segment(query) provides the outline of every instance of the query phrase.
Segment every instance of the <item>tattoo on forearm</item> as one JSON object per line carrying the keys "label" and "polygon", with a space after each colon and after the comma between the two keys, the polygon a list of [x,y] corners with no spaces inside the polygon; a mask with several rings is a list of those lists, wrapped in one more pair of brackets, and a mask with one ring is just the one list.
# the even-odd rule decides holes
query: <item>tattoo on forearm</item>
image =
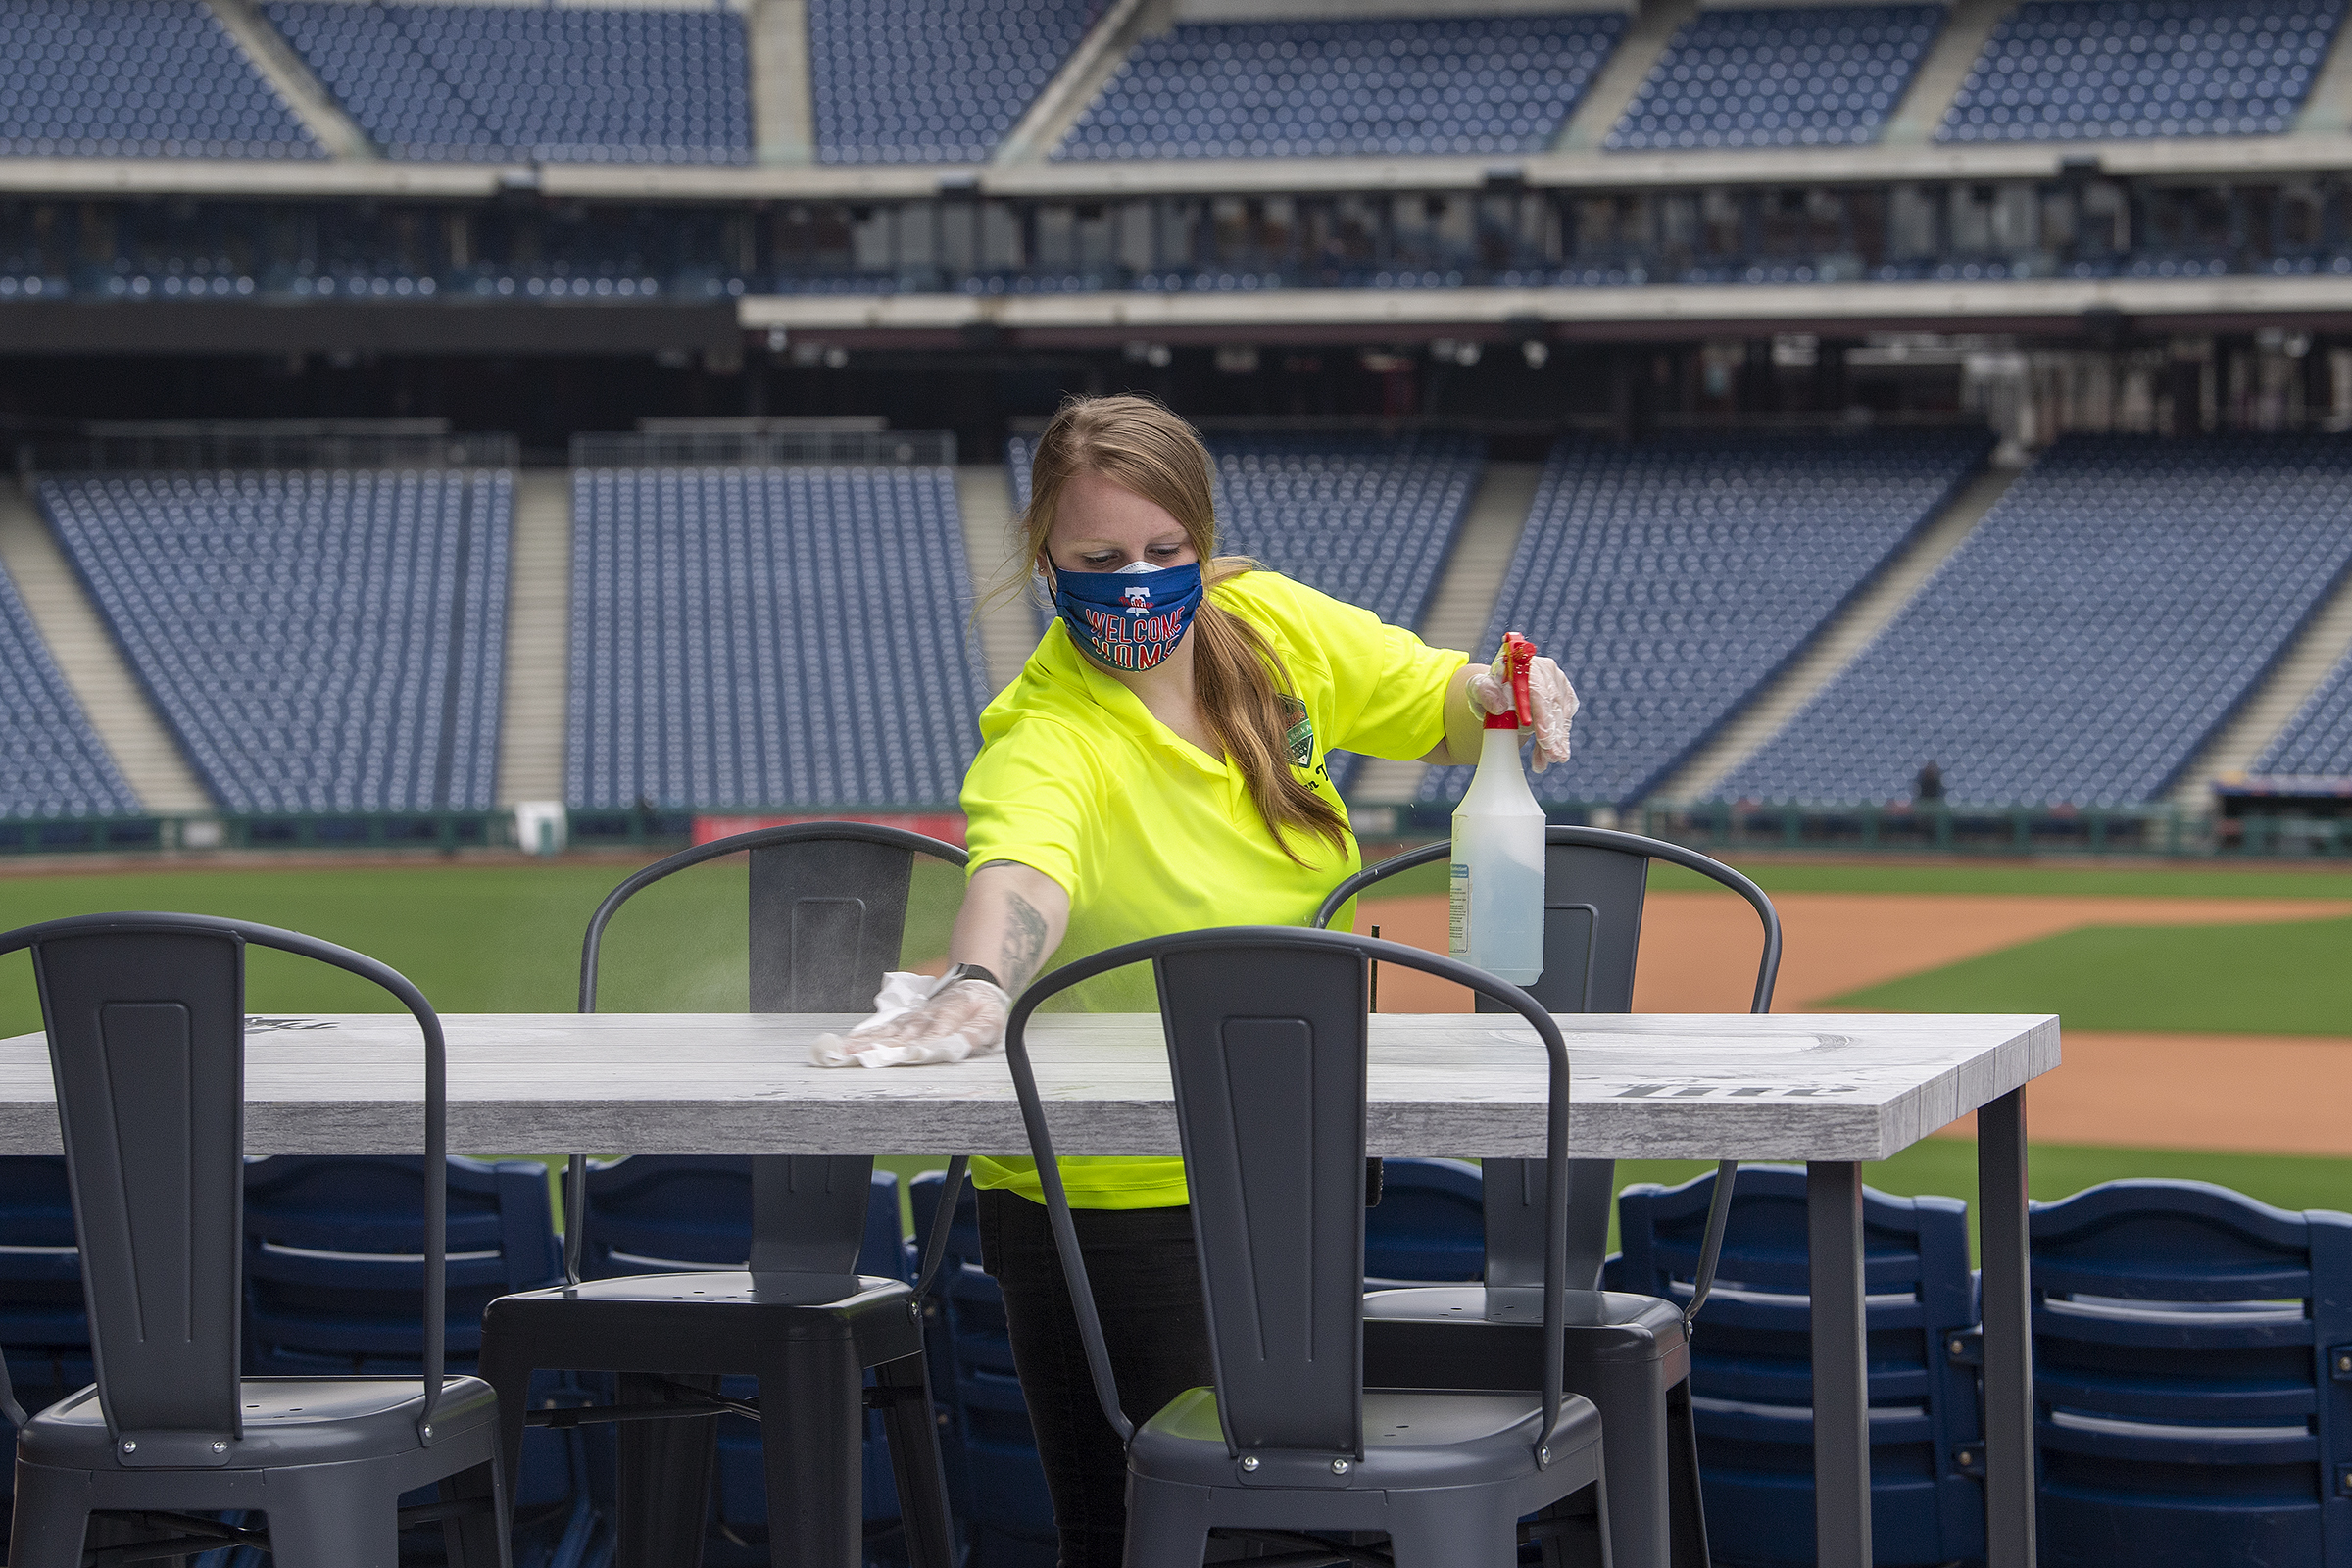
{"label": "tattoo on forearm", "polygon": [[1015,994],[1024,989],[1045,956],[1048,923],[1044,915],[1018,894],[1007,894],[1007,927],[1003,940],[999,966],[1007,990]]}

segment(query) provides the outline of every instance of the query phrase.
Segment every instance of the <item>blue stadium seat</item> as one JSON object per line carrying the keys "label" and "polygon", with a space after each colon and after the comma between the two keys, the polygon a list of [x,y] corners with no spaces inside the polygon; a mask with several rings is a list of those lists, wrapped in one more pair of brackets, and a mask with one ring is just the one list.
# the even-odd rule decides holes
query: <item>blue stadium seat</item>
{"label": "blue stadium seat", "polygon": [[2177,1562],[2233,1568],[2288,1563],[2333,1568],[2352,1562],[2352,1214],[2283,1211],[2201,1181],[2120,1180],[2030,1209],[2041,1562],[2049,1568],[2105,1568],[2119,1562]]}
{"label": "blue stadium seat", "polygon": [[326,155],[202,0],[0,0],[0,157],[165,157],[310,159]]}
{"label": "blue stadium seat", "polygon": [[744,20],[738,11],[589,6],[352,4],[329,0],[269,0],[261,9],[369,136],[394,157],[476,162],[738,163],[751,156],[749,49]]}
{"label": "blue stadium seat", "polygon": [[1546,149],[1623,32],[1622,14],[1596,11],[1563,15],[1183,24],[1138,44],[1052,155],[1055,160],[1525,153]]}
{"label": "blue stadium seat", "polygon": [[2352,777],[2352,654],[2348,654],[2332,669],[2260,757],[2253,771],[2259,774],[2334,778]]}
{"label": "blue stadium seat", "polygon": [[[1692,1344],[1691,1391],[1710,1541],[1726,1568],[1797,1568],[1815,1561],[1808,1250],[1804,1169],[1795,1166],[1746,1165],[1740,1170],[1717,1278]],[[1898,1199],[1864,1188],[1873,1552],[1882,1568],[1950,1563],[1984,1556],[1984,1494],[1961,1458],[1982,1436],[1975,1380],[1950,1357],[1948,1344],[1976,1321],[1964,1203],[1951,1198]],[[1607,1288],[1688,1300],[1715,1178],[1712,1172],[1674,1188],[1645,1183],[1627,1188],[1618,1200],[1623,1248]]]}
{"label": "blue stadium seat", "polygon": [[1420,1284],[1481,1281],[1485,1270],[1484,1185],[1479,1167],[1466,1161],[1436,1158],[1389,1158],[1382,1161],[1381,1200],[1365,1211],[1365,1289],[1392,1289]]}
{"label": "blue stadium seat", "polygon": [[494,804],[502,691],[513,474],[503,470],[272,470],[44,477],[38,501],[130,662],[216,800],[237,812],[487,810]]}
{"label": "blue stadium seat", "polygon": [[0,1347],[18,1401],[27,1410],[37,1410],[94,1381],[77,1244],[64,1159],[53,1156],[0,1156]]}
{"label": "blue stadium seat", "polygon": [[[245,1362],[252,1374],[301,1376],[413,1373],[421,1363],[423,1161],[416,1156],[278,1156],[249,1160],[245,1184]],[[495,1296],[555,1284],[561,1276],[547,1167],[538,1160],[486,1161],[453,1156],[446,1161],[447,1231],[446,1354],[451,1371],[471,1371],[480,1351],[482,1310]],[[514,1487],[518,1565],[571,1568],[588,1560],[597,1526],[583,1443],[576,1434],[538,1429],[526,1437],[521,1474]],[[578,1403],[577,1391],[560,1374],[543,1374],[532,1386],[534,1403]]]}
{"label": "blue stadium seat", "polygon": [[642,799],[663,808],[847,807],[936,808],[956,800],[978,744],[977,717],[990,692],[969,621],[971,590],[952,468],[907,466],[575,469],[572,623],[566,799],[574,808],[628,808]]}
{"label": "blue stadium seat", "polygon": [[[1989,441],[1981,431],[1911,430],[1669,436],[1630,446],[1573,438],[1555,447],[1490,623],[1473,657],[1486,657],[1508,630],[1522,631],[1572,674],[1583,700],[1572,762],[1531,781],[1544,802],[1631,802],[1649,792],[1709,738],[1941,507],[1981,462]],[[1431,768],[1420,788],[1426,802],[1458,800],[1472,769]]]}
{"label": "blue stadium seat", "polygon": [[2332,436],[2209,438],[2067,435],[2036,459],[1886,629],[1727,782],[1726,796],[1753,801],[1878,802],[1904,800],[1921,763],[1937,760],[1953,803],[2125,806],[2156,799],[2249,694],[2352,560],[2352,454]]}
{"label": "blue stadium seat", "polygon": [[[1222,551],[1252,558],[1316,589],[1371,611],[1392,625],[1420,626],[1477,487],[1484,464],[1483,441],[1446,433],[1409,433],[1392,437],[1318,435],[1212,435],[1208,440]],[[1026,510],[1035,438],[1015,435],[1007,444],[1007,464],[1016,513]],[[1329,759],[1333,784],[1346,794],[1361,760],[1343,752]]]}
{"label": "blue stadium seat", "polygon": [[1718,148],[1860,144],[1873,141],[1945,20],[1945,8],[1936,4],[1702,10],[1680,29],[1603,145],[1613,149]]}
{"label": "blue stadium seat", "polygon": [[[580,1267],[584,1279],[747,1267],[751,1231],[751,1163],[747,1156],[641,1156],[590,1163]],[[706,1562],[723,1568],[743,1541],[765,1539],[765,1481],[759,1429],[743,1416],[719,1416],[711,1539],[706,1543]],[[871,1179],[865,1233],[857,1265],[860,1274],[910,1280],[901,1220],[899,1178],[893,1173],[876,1170]],[[897,1492],[878,1412],[867,1414],[862,1459],[864,1516],[869,1526],[898,1517]],[[748,1376],[722,1380],[721,1390],[732,1396],[757,1397],[758,1381]],[[743,1558],[746,1564],[768,1561],[763,1547]]]}
{"label": "blue stadium seat", "polygon": [[0,819],[135,814],[141,806],[72,694],[6,570],[0,568]]}
{"label": "blue stadium seat", "polygon": [[[1050,1497],[1013,1362],[1000,1289],[982,1265],[975,1191],[966,1183],[961,1192],[938,1280],[927,1339],[935,1396],[944,1404],[943,1450],[956,1510],[967,1533],[971,1561],[993,1568],[1053,1568],[1057,1538]],[[914,1238],[927,1237],[944,1183],[942,1172],[925,1172],[908,1187]]]}
{"label": "blue stadium seat", "polygon": [[2289,129],[2331,44],[2344,8],[2338,0],[2029,0],[2000,21],[1936,134],[1938,141],[2094,140],[2130,137],[2278,134]]}
{"label": "blue stadium seat", "polygon": [[1064,62],[1102,9],[1096,0],[929,0],[918,6],[886,0],[810,0],[808,9],[810,82],[819,162],[844,164],[984,162]]}

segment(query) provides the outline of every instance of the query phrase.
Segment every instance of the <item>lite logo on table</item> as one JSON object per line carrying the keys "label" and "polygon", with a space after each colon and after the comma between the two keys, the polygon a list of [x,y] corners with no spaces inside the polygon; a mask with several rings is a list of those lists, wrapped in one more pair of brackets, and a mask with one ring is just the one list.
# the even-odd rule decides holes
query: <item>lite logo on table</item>
{"label": "lite logo on table", "polygon": [[1631,1084],[1611,1093],[1607,1098],[1634,1099],[1677,1098],[1812,1098],[1831,1097],[1857,1092],[1860,1085],[1762,1086],[1735,1086],[1694,1082],[1672,1083]]}

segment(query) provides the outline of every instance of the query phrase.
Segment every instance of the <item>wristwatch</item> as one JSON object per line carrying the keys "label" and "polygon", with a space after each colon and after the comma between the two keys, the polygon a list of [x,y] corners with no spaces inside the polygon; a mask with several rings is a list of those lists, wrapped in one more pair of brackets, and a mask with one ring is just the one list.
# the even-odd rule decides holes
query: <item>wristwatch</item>
{"label": "wristwatch", "polygon": [[985,982],[1003,992],[1007,990],[994,973],[982,965],[960,962],[948,969],[931,995],[936,995],[956,982],[969,979]]}

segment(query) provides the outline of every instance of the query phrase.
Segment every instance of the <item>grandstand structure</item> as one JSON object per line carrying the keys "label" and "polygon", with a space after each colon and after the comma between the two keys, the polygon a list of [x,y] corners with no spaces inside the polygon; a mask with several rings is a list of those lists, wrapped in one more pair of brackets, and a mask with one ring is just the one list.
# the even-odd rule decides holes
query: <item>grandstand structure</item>
{"label": "grandstand structure", "polygon": [[[317,440],[187,456],[26,455],[0,516],[9,704],[0,820],[33,821],[466,819],[544,801],[600,818],[949,807],[988,694],[1011,677],[1042,620],[1015,596],[984,603],[1026,490],[1027,437],[1064,390],[1146,387],[1202,419],[1230,548],[1480,655],[1506,628],[1561,654],[1588,692],[1576,765],[1543,784],[1563,815],[1690,808],[1888,810],[1936,760],[1956,808],[2059,812],[2335,811],[2352,765],[2352,522],[2330,499],[2352,412],[2352,58],[2340,0],[952,0],[911,8],[871,0],[0,0],[0,425],[27,452],[92,418],[415,414],[518,440],[386,455]],[[1359,804],[1434,820],[1463,784],[1460,771],[1338,758],[1334,775]],[[926,700],[899,702],[886,667],[842,654],[883,607]],[[660,412],[720,435],[581,448],[564,443]],[[826,444],[748,433],[848,409],[882,416]]]}

